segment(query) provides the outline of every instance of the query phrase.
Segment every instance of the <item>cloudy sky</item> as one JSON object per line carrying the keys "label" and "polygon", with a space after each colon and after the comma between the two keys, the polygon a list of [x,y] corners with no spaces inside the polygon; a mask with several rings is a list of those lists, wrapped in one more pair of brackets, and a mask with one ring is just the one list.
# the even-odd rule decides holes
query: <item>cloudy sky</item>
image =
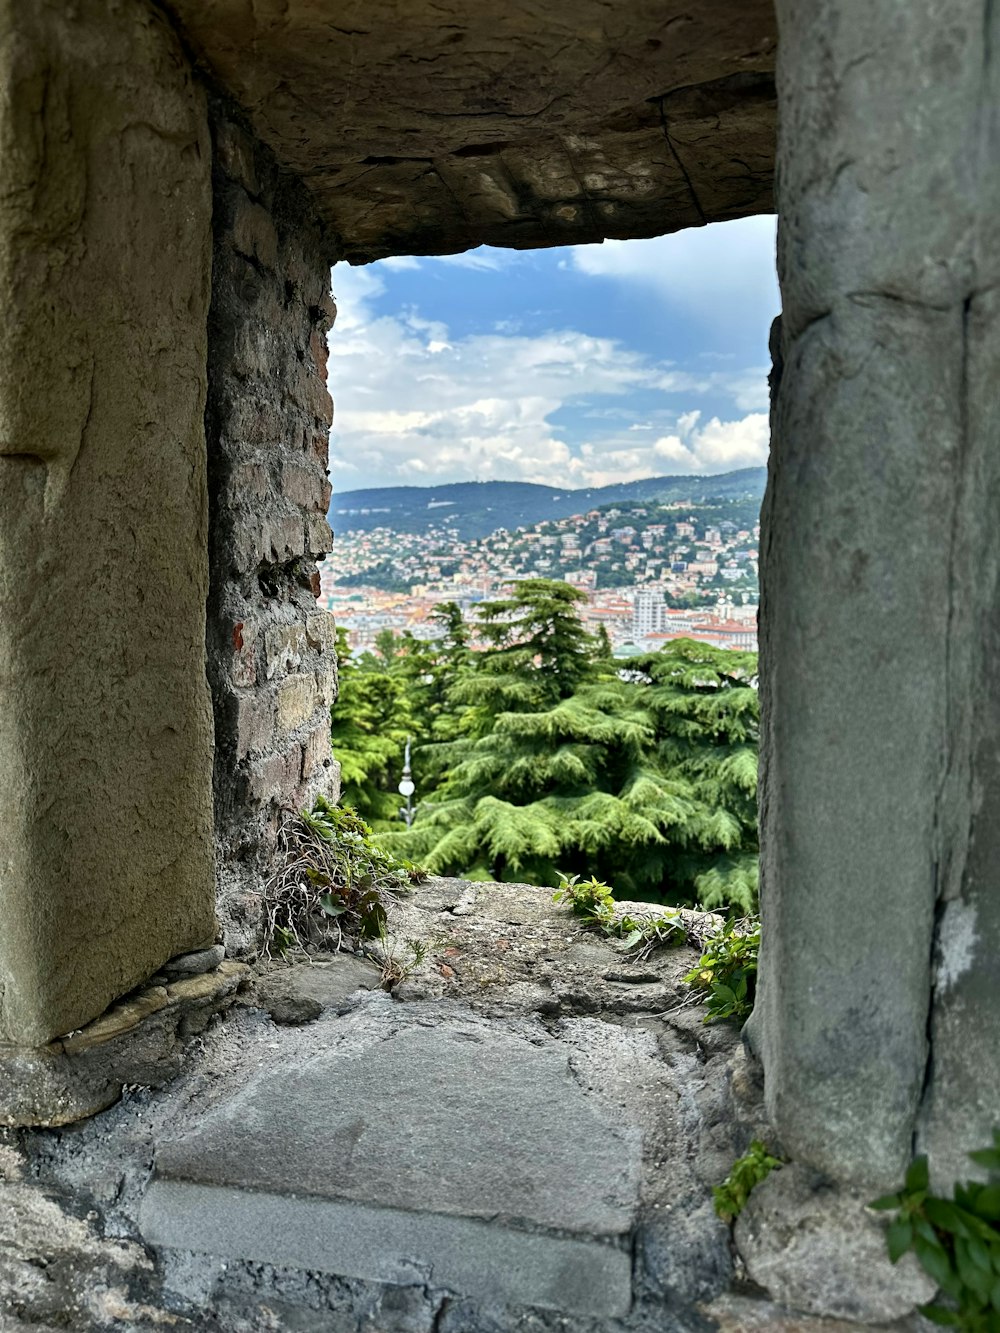
{"label": "cloudy sky", "polygon": [[330,340],[330,385],[337,409],[331,441],[331,473],[335,489],[482,479],[525,480],[565,487],[599,485],[653,475],[721,472],[767,461],[767,334],[779,304],[774,271],[774,218],[757,217],[650,240],[524,252],[485,248],[450,258],[393,259],[357,269],[338,264],[332,276],[340,314]]}

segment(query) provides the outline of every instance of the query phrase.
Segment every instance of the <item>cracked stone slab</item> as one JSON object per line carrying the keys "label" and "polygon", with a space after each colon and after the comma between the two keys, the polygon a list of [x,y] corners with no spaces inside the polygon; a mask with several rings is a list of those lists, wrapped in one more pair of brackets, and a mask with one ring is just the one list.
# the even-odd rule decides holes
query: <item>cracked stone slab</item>
{"label": "cracked stone slab", "polygon": [[631,1306],[631,1235],[638,1207],[641,1135],[577,1082],[564,1051],[473,1022],[447,1021],[416,1003],[384,1039],[322,1052],[301,1065],[268,1069],[207,1116],[196,1129],[158,1150],[155,1175],[142,1204],[140,1224],[147,1243],[378,1281],[430,1284],[488,1301],[516,1301],[573,1313],[621,1315]]}

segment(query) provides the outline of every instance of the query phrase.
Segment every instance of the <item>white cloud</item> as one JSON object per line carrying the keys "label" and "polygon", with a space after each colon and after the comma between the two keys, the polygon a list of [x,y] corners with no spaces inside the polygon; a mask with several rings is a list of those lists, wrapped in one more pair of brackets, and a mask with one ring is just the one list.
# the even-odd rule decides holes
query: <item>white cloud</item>
{"label": "white cloud", "polygon": [[[566,328],[530,334],[503,329],[457,337],[440,321],[426,319],[412,309],[389,315],[378,313],[387,286],[376,268],[339,266],[332,275],[339,314],[331,339],[330,378],[337,409],[331,445],[331,470],[336,491],[363,484],[425,484],[429,481],[500,478],[579,486],[598,485],[668,472],[720,472],[765,461],[767,450],[766,387],[764,371],[707,369],[696,373],[652,358],[617,341]],[[702,421],[697,402],[706,394],[732,402],[741,419]],[[559,412],[572,425],[559,425]]]}
{"label": "white cloud", "polygon": [[395,256],[386,258],[380,261],[381,266],[391,271],[418,270],[421,268],[421,260],[415,256],[402,255],[404,256]]}
{"label": "white cloud", "polygon": [[590,276],[638,285],[705,324],[726,326],[751,319],[768,322],[780,309],[775,267],[775,218],[763,215],[688,230],[647,240],[613,241],[576,247],[572,252],[573,268]]}
{"label": "white cloud", "polygon": [[498,271],[512,262],[516,262],[520,256],[518,252],[496,249],[484,246],[475,249],[451,255],[434,256],[435,262],[458,267],[486,271]]}
{"label": "white cloud", "polygon": [[708,474],[764,464],[767,460],[769,444],[769,425],[767,413],[755,413],[733,421],[722,421],[716,416],[699,428],[700,411],[684,413],[678,420],[677,432],[657,439],[652,448],[655,455],[686,472]]}
{"label": "white cloud", "polygon": [[333,291],[337,306],[337,315],[333,333],[330,338],[331,344],[343,342],[347,333],[363,328],[371,318],[371,301],[385,291],[385,282],[372,266],[352,267],[342,263],[334,272]]}

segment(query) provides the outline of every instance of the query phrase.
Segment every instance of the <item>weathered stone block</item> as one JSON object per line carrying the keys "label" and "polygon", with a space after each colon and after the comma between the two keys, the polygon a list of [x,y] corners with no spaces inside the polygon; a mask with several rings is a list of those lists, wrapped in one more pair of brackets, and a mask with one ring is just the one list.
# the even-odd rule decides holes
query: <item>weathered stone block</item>
{"label": "weathered stone block", "polygon": [[325,381],[317,374],[310,377],[307,405],[317,420],[323,424],[327,429],[332,426],[333,416],[333,400]]}
{"label": "weathered stone block", "polygon": [[245,503],[251,499],[266,499],[274,492],[274,485],[268,469],[258,462],[244,462],[235,467],[229,479],[227,490],[232,501]]}
{"label": "weathered stone block", "polygon": [[[232,404],[226,423],[225,438],[226,452],[236,458],[243,456],[246,447],[268,449],[278,445],[288,435],[289,425],[286,417],[275,404],[260,394],[247,394],[246,399]],[[268,363],[264,362],[258,369],[258,374],[266,371]],[[252,460],[256,465],[260,460]]]}
{"label": "weathered stone block", "polygon": [[306,633],[308,642],[313,648],[322,653],[333,649],[336,642],[336,622],[332,613],[325,611],[316,611],[308,617],[306,624]]}
{"label": "weathered stone block", "polygon": [[339,682],[338,678],[339,672],[338,663],[335,655],[329,654],[323,660],[315,675],[318,696],[320,700],[328,706],[332,706],[337,697]]}
{"label": "weathered stone block", "polygon": [[297,746],[293,749],[252,761],[247,768],[246,792],[252,802],[261,805],[273,801],[283,802],[296,790],[300,779],[301,763],[301,749]]}
{"label": "weathered stone block", "polygon": [[295,460],[286,460],[282,467],[281,489],[286,498],[306,509],[321,510],[325,513],[324,495],[327,479],[317,468],[305,465]]}
{"label": "weathered stone block", "polygon": [[204,949],[180,955],[168,961],[161,970],[166,977],[182,977],[214,971],[223,962],[225,951],[222,945],[214,944]]}
{"label": "weathered stone block", "polygon": [[[140,1226],[148,1243],[388,1282],[431,1284],[499,1303],[533,1304],[594,1317],[624,1315],[631,1305],[631,1256],[627,1243],[638,1205],[642,1141],[633,1127],[585,1092],[568,1067],[566,1053],[514,1036],[484,1032],[473,1023],[430,1026],[414,1005],[412,1024],[386,1038],[384,1022],[356,1049],[320,1053],[304,1064],[269,1070],[204,1118],[199,1128],[158,1150],[155,1176],[142,1205]],[[559,1135],[548,1132],[553,1107],[558,1107]]]}
{"label": "weathered stone block", "polygon": [[335,299],[331,291],[327,288],[324,292],[319,303],[319,309],[321,317],[321,326],[327,332],[334,326],[337,315],[337,307]]}
{"label": "weathered stone block", "polygon": [[257,679],[256,653],[255,644],[256,626],[251,622],[238,621],[233,624],[231,635],[233,652],[230,661],[232,684],[239,687],[253,686]]}
{"label": "weathered stone block", "polygon": [[304,782],[300,790],[301,806],[311,806],[317,797],[321,796],[333,805],[339,803],[341,796],[341,766],[334,758],[324,758],[320,767],[316,769],[310,778]]}
{"label": "weathered stone block", "polygon": [[276,515],[265,520],[260,532],[263,539],[263,547],[273,562],[278,563],[285,560],[295,560],[295,556],[303,556],[307,550],[307,540],[305,540],[305,526],[299,514],[291,515]]}
{"label": "weathered stone block", "polygon": [[348,998],[359,990],[377,990],[382,982],[380,969],[370,962],[354,955],[340,952],[330,962],[311,962],[278,969],[260,977],[255,984],[253,996],[271,1015],[276,1023],[293,1024],[311,1021],[327,1010],[342,1011]]}
{"label": "weathered stone block", "polygon": [[321,378],[326,382],[329,353],[329,346],[324,332],[317,327],[311,334],[309,343],[310,351],[314,365]]}
{"label": "weathered stone block", "polygon": [[333,548],[333,535],[329,524],[325,516],[320,514],[310,514],[307,519],[307,548],[312,555],[319,556],[329,553]]}
{"label": "weathered stone block", "polygon": [[[0,124],[0,290],[4,292],[0,340],[0,892],[0,1038],[35,1045],[85,1023],[179,952],[214,931],[211,765],[212,721],[205,669],[208,522],[204,417],[212,208],[209,139],[204,95],[166,18],[152,5],[4,3],[0,3]],[[149,590],[145,606],[136,596],[137,579]]]}
{"label": "weathered stone block", "polygon": [[300,368],[290,387],[290,391],[294,401],[301,409],[326,425],[332,424],[333,414],[333,403],[324,378],[317,368],[306,365]]}
{"label": "weathered stone block", "polygon": [[270,626],[264,634],[266,675],[270,681],[276,674],[297,670],[301,664],[303,656],[308,650],[306,628],[300,622],[289,624],[282,623]]}
{"label": "weathered stone block", "polygon": [[329,719],[325,717],[323,721],[309,737],[303,746],[302,757],[302,778],[307,781],[332,758],[330,726]]}
{"label": "weathered stone block", "polygon": [[295,730],[310,718],[321,700],[314,677],[303,673],[297,673],[286,678],[279,683],[277,697],[277,724],[279,732],[284,734]]}
{"label": "weathered stone block", "polygon": [[205,1027],[214,1015],[228,1008],[250,971],[243,963],[224,961],[211,971],[177,980],[166,986],[153,986],[116,1005],[85,1027],[63,1039],[35,1049],[0,1045],[0,1124],[12,1126],[59,1126],[85,1118],[109,1106],[121,1096],[124,1083],[158,1086],[176,1075],[183,1057],[182,1039]]}
{"label": "weathered stone block", "polygon": [[232,238],[234,247],[238,253],[255,260],[268,269],[274,269],[277,260],[278,240],[274,224],[269,212],[258,204],[247,199],[237,207],[232,227]]}
{"label": "weathered stone block", "polygon": [[776,1170],[754,1189],[735,1226],[735,1241],[750,1277],[782,1305],[814,1314],[841,1317],[859,1322],[887,1323],[904,1316],[932,1298],[937,1287],[910,1253],[894,1266],[889,1260],[885,1244],[884,1217],[865,1208],[866,1194],[835,1190],[809,1169],[793,1163]]}
{"label": "weathered stone block", "polygon": [[237,706],[237,758],[241,759],[253,752],[259,753],[269,750],[274,738],[275,728],[275,715],[274,702],[270,695],[255,693],[238,698]]}

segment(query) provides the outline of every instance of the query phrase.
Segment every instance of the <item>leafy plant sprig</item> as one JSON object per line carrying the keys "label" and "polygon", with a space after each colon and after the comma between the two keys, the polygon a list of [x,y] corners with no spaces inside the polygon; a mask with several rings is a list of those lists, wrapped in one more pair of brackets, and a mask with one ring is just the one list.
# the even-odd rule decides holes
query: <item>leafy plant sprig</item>
{"label": "leafy plant sprig", "polygon": [[910,1250],[952,1304],[931,1303],[921,1307],[921,1313],[935,1324],[957,1328],[968,1333],[1000,1333],[1000,1127],[993,1132],[993,1147],[968,1153],[973,1162],[987,1170],[987,1182],[955,1183],[952,1200],[930,1194],[927,1156],[917,1157],[908,1169],[902,1191],[875,1199],[871,1208],[896,1211],[897,1216],[885,1231],[889,1257],[893,1263]]}
{"label": "leafy plant sprig", "polygon": [[614,920],[614,897],[611,887],[593,877],[587,881],[581,881],[579,875],[569,875],[559,874],[560,884],[553,896],[553,902],[566,902],[573,912],[587,923],[603,926],[611,924]]}
{"label": "leafy plant sprig", "polygon": [[708,992],[706,1022],[734,1017],[743,1021],[751,1013],[755,999],[760,933],[759,920],[751,917],[725,923],[721,930],[709,940],[697,965],[685,977],[686,982]]}
{"label": "leafy plant sprig", "polygon": [[762,1140],[754,1139],[746,1153],[735,1161],[728,1175],[720,1185],[713,1187],[714,1206],[717,1214],[728,1225],[743,1211],[751,1192],[773,1169],[782,1165],[782,1160],[770,1152]]}
{"label": "leafy plant sprig", "polygon": [[561,875],[559,888],[552,897],[555,902],[566,902],[586,924],[596,927],[613,940],[614,946],[623,952],[631,952],[635,961],[644,958],[657,946],[678,946],[688,942],[688,930],[679,914],[668,909],[658,909],[642,915],[628,914],[616,915],[613,891],[607,884],[592,877],[587,881],[581,881],[578,876]]}

